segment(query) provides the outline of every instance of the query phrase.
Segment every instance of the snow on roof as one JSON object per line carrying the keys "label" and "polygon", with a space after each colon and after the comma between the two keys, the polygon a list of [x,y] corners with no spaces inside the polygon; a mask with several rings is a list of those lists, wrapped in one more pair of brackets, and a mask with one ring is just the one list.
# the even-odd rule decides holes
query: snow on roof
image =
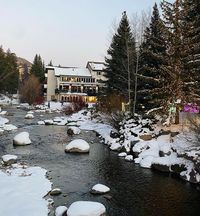
{"label": "snow on roof", "polygon": [[88,63],[92,69],[93,70],[103,71],[105,68],[105,66],[103,62],[88,62]]}
{"label": "snow on roof", "polygon": [[86,68],[77,68],[73,67],[69,68],[59,67],[52,67],[50,68],[54,69],[55,73],[55,76],[76,76],[91,77],[90,71]]}

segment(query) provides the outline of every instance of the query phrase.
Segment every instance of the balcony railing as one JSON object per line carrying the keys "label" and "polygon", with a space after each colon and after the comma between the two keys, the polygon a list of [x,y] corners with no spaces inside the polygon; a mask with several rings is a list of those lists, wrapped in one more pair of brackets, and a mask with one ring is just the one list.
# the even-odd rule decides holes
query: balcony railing
{"label": "balcony railing", "polygon": [[94,91],[82,91],[84,92],[77,91],[73,91],[72,89],[71,93],[69,90],[61,89],[56,89],[55,92],[56,94],[65,93],[69,93],[67,94],[74,93],[78,93],[79,94],[84,93],[88,95],[89,96],[97,96],[97,93]]}

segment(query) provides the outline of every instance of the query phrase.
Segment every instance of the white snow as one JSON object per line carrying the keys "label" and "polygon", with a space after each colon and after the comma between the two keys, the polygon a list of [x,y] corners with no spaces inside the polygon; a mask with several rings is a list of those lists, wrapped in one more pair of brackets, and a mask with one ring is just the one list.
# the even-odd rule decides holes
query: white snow
{"label": "white snow", "polygon": [[85,140],[81,139],[76,139],[70,142],[70,143],[66,145],[65,150],[65,151],[70,152],[68,151],[73,151],[75,149],[82,152],[89,152],[90,147],[89,145]]}
{"label": "white snow", "polygon": [[67,212],[67,207],[65,206],[60,206],[56,208],[55,212],[55,216],[63,216],[64,213]]}
{"label": "white snow", "polygon": [[110,188],[102,184],[97,184],[93,186],[92,189],[93,190],[97,192],[104,193],[106,193],[110,191]]}
{"label": "white snow", "polygon": [[146,156],[139,161],[141,162],[139,162],[141,167],[146,168],[151,168],[152,162],[154,158],[153,156]]}
{"label": "white snow", "polygon": [[127,153],[126,152],[122,152],[117,155],[120,157],[126,157],[127,155]]}
{"label": "white snow", "polygon": [[1,187],[0,200],[0,215],[5,216],[43,216],[48,215],[48,202],[43,198],[51,189],[51,183],[45,176],[47,171],[39,167],[29,167],[17,165],[13,166],[13,168],[9,169],[4,172],[0,171],[0,183]]}
{"label": "white snow", "polygon": [[14,145],[18,145],[19,146],[23,145],[27,145],[31,144],[31,141],[29,137],[29,133],[27,132],[22,132],[18,134],[14,137],[13,141]]}
{"label": "white snow", "polygon": [[104,205],[100,203],[96,202],[86,201],[79,201],[72,203],[69,208],[67,212],[67,216],[100,216],[106,212],[106,209]]}
{"label": "white snow", "polygon": [[118,143],[113,143],[110,147],[111,150],[115,151],[121,149],[121,145]]}

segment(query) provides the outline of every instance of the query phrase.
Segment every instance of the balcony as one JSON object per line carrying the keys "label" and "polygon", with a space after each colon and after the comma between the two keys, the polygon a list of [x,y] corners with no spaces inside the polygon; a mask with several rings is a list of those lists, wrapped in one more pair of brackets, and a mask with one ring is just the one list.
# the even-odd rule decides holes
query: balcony
{"label": "balcony", "polygon": [[97,96],[97,93],[94,91],[82,91],[84,92],[77,91],[73,91],[73,89],[70,93],[68,90],[60,89],[56,89],[55,92],[57,94],[63,93],[66,94],[71,94],[69,93],[76,94],[74,93],[81,94],[87,94],[89,96]]}

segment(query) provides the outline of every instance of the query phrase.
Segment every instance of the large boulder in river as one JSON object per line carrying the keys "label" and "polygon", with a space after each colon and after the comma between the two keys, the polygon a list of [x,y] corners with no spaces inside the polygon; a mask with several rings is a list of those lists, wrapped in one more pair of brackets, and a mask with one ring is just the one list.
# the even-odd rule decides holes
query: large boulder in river
{"label": "large boulder in river", "polygon": [[89,145],[85,140],[81,139],[76,139],[70,142],[70,143],[66,145],[65,150],[65,152],[76,153],[89,153],[90,147]]}
{"label": "large boulder in river", "polygon": [[18,134],[14,137],[13,141],[13,145],[20,146],[28,145],[31,144],[31,141],[29,137],[29,133],[27,132],[22,132]]}
{"label": "large boulder in river", "polygon": [[105,216],[106,214],[106,209],[104,205],[100,203],[96,202],[84,201],[79,201],[72,203],[69,208],[67,212],[67,216]]}

